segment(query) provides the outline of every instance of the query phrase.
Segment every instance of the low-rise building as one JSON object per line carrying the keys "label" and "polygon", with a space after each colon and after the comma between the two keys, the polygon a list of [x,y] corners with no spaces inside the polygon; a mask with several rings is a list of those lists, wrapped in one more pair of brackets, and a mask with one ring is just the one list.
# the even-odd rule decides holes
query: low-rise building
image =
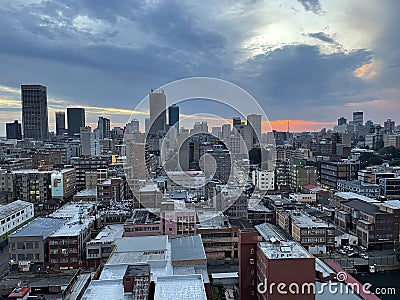
{"label": "low-rise building", "polygon": [[86,242],[90,239],[95,219],[95,213],[93,203],[79,203],[79,204],[72,202],[62,207],[50,215],[51,217],[65,219],[68,221],[56,231],[49,236],[49,267],[54,270],[75,269],[84,266],[86,251]]}
{"label": "low-rise building", "polygon": [[8,243],[8,239],[11,234],[34,218],[34,204],[21,200],[17,200],[8,204],[0,206],[0,248],[3,249]]}
{"label": "low-rise building", "polygon": [[91,268],[91,267],[95,268],[99,266],[102,262],[105,263],[111,254],[114,240],[123,236],[124,229],[122,224],[114,224],[112,225],[108,225],[93,239],[86,243],[86,262],[87,267]]}
{"label": "low-rise building", "polygon": [[48,262],[48,237],[65,224],[66,220],[62,219],[52,218],[38,217],[15,232],[9,237],[9,252],[11,271],[37,271],[44,270]]}
{"label": "low-rise building", "polygon": [[374,198],[378,198],[381,194],[382,188],[380,185],[376,184],[363,182],[358,180],[346,181],[348,180],[337,180],[337,190],[340,192],[349,192],[356,193],[363,196]]}

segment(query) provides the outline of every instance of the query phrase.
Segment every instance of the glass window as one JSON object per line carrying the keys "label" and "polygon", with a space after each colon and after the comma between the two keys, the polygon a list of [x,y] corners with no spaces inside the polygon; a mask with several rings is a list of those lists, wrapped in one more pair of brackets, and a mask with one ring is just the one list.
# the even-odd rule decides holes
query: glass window
{"label": "glass window", "polygon": [[33,242],[27,242],[25,243],[26,249],[33,249]]}
{"label": "glass window", "polygon": [[25,249],[25,247],[24,243],[19,243],[21,242],[17,243],[17,249]]}

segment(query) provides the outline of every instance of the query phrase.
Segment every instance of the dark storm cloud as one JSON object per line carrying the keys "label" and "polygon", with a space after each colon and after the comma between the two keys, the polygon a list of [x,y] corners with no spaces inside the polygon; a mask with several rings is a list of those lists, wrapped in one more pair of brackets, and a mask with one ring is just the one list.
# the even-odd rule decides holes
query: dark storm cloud
{"label": "dark storm cloud", "polygon": [[323,32],[317,32],[315,33],[309,33],[307,36],[318,39],[318,40],[331,44],[337,44],[337,42],[332,38],[330,36]]}
{"label": "dark storm cloud", "polygon": [[355,95],[365,87],[365,83],[360,79],[354,76],[353,71],[358,67],[371,61],[372,53],[366,50],[358,50],[347,53],[337,53],[327,54],[321,53],[317,46],[299,45],[293,46],[286,46],[266,54],[259,55],[247,63],[246,70],[254,70],[252,81],[254,87],[262,97],[261,99],[268,99],[268,104],[277,105],[284,105],[291,109],[305,107],[309,105],[316,106],[320,106],[329,105],[333,103],[340,104],[356,101],[361,101],[366,99],[358,99]]}
{"label": "dark storm cloud", "polygon": [[306,11],[310,11],[317,14],[321,13],[321,5],[319,0],[298,0],[303,6]]}

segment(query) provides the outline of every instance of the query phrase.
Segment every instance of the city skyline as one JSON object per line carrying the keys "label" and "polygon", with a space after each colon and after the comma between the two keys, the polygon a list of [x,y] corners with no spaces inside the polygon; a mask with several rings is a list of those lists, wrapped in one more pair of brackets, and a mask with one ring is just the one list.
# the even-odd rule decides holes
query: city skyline
{"label": "city skyline", "polygon": [[[152,3],[127,3],[109,7],[105,4],[94,5],[71,1],[69,6],[49,1],[6,1],[6,8],[1,11],[2,39],[8,41],[0,46],[2,68],[0,72],[1,136],[5,136],[5,123],[21,119],[19,85],[26,83],[39,83],[48,87],[50,129],[54,130],[54,111],[77,106],[84,108],[88,114],[88,124],[93,126],[100,115],[115,120],[128,119],[132,109],[150,90],[177,79],[194,76],[208,76],[229,80],[249,91],[267,112],[274,128],[280,131],[287,127],[287,120],[291,120],[291,131],[317,130],[332,127],[340,115],[350,119],[352,111],[364,110],[366,118],[381,123],[388,117],[394,118],[398,114],[399,76],[397,35],[399,23],[395,14],[400,4],[394,1],[371,2],[360,4],[356,1],[291,1],[283,3],[242,2],[233,6],[226,2],[216,4],[206,3],[192,5],[172,1]],[[21,46],[28,40],[32,42],[30,47]],[[18,18],[28,10],[28,17]],[[331,115],[333,109],[337,115]]]}

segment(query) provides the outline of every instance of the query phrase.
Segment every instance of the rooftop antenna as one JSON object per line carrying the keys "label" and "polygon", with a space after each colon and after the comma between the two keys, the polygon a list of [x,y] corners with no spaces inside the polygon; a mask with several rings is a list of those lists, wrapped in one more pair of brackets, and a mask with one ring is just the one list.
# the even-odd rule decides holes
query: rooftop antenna
{"label": "rooftop antenna", "polygon": [[288,128],[288,133],[290,133],[290,120],[287,120]]}

